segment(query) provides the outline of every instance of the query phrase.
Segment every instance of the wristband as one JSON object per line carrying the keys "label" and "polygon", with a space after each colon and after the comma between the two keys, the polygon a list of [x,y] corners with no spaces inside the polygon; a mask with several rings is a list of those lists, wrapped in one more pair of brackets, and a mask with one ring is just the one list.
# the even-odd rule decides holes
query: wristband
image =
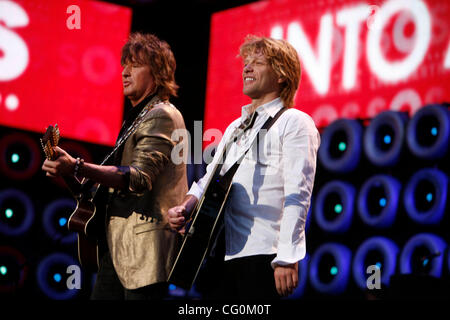
{"label": "wristband", "polygon": [[84,159],[80,159],[78,156],[76,159],[76,162],[74,170],[74,176],[77,177],[81,169],[84,164]]}

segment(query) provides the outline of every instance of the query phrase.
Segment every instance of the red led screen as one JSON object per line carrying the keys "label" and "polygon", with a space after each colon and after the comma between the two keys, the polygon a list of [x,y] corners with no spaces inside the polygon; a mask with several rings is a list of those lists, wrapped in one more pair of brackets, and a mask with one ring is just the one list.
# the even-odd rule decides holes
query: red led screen
{"label": "red led screen", "polygon": [[130,32],[131,12],[129,8],[102,2],[83,0],[18,0],[16,1],[0,1],[0,125],[41,132],[50,124],[58,123],[62,137],[109,145],[113,145],[121,124],[123,109],[123,97],[121,79],[120,51]]}
{"label": "red led screen", "polygon": [[401,0],[379,1],[331,0],[314,1],[306,0],[274,0],[260,2],[216,13],[212,16],[205,116],[205,129],[216,128],[223,132],[227,124],[240,115],[240,106],[251,102],[242,93],[242,62],[237,56],[240,45],[247,34],[287,39],[297,50],[302,64],[302,78],[296,98],[296,107],[312,116],[317,126],[322,127],[339,118],[369,118],[384,110],[404,110],[413,112],[427,103],[450,101],[450,2],[437,0]]}

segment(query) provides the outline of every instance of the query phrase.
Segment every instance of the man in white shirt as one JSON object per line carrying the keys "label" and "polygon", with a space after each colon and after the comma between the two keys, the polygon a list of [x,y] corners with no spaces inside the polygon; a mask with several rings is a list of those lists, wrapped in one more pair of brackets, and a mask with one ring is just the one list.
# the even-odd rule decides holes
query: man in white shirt
{"label": "man in white shirt", "polygon": [[[298,284],[298,262],[306,255],[305,238],[305,225],[307,213],[309,209],[315,174],[317,152],[320,142],[320,135],[311,118],[306,114],[294,108],[294,97],[300,81],[301,71],[299,59],[296,51],[287,41],[261,37],[249,36],[240,48],[240,56],[243,60],[243,93],[252,99],[252,103],[242,107],[242,116],[230,124],[217,148],[216,156],[208,167],[207,172],[198,182],[193,184],[182,204],[172,208],[168,212],[170,227],[184,234],[184,225],[204,191],[213,167],[219,160],[219,156],[235,128],[256,111],[256,119],[253,125],[230,147],[221,170],[222,176],[244,155],[243,159],[233,177],[231,191],[224,209],[225,235],[225,258],[222,288],[223,297],[238,298],[277,298],[291,294]],[[283,106],[288,108],[266,132],[258,132],[270,116],[274,117]]]}

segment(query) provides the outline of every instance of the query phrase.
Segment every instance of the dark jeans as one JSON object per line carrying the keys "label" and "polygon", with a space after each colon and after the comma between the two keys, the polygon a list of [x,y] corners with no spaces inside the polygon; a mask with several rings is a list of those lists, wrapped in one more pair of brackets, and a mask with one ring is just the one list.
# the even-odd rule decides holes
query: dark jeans
{"label": "dark jeans", "polygon": [[168,283],[158,283],[132,290],[127,289],[123,287],[117,275],[112,262],[109,251],[103,255],[103,256],[100,262],[100,268],[98,272],[95,284],[91,296],[91,300],[162,300],[167,296],[168,288]]}

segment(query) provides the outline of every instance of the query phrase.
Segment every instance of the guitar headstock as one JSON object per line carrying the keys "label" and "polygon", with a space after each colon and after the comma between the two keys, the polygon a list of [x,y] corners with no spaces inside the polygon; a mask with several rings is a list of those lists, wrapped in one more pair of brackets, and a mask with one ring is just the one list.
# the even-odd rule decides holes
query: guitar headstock
{"label": "guitar headstock", "polygon": [[244,122],[241,124],[243,132],[244,131],[245,131],[250,127],[252,126],[255,120],[256,114],[256,112],[253,112],[250,116],[246,118]]}
{"label": "guitar headstock", "polygon": [[235,129],[231,135],[231,139],[229,140],[230,142],[233,141],[235,142],[246,130],[252,126],[253,126],[253,124],[257,115],[256,112],[254,112],[248,117],[237,127]]}
{"label": "guitar headstock", "polygon": [[53,149],[53,147],[57,146],[59,142],[60,136],[59,126],[56,123],[55,126],[49,126],[46,131],[43,137],[43,138],[40,139],[42,147],[47,159],[50,160],[55,160],[57,156]]}

